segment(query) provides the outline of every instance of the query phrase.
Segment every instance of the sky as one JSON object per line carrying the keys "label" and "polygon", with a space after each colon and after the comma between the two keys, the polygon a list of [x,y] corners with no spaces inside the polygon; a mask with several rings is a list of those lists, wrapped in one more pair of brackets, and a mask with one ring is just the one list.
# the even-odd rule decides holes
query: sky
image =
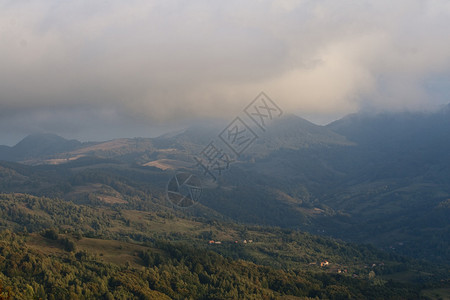
{"label": "sky", "polygon": [[375,1],[357,0],[271,0],[228,1],[196,0],[65,1],[47,0],[0,0],[0,144],[12,145],[28,134],[39,132],[55,133],[65,137],[83,140],[106,140],[119,137],[151,137],[206,119],[222,118],[229,121],[263,90],[285,111],[323,124],[356,111],[384,111],[427,110],[450,102],[450,0],[379,0]]}

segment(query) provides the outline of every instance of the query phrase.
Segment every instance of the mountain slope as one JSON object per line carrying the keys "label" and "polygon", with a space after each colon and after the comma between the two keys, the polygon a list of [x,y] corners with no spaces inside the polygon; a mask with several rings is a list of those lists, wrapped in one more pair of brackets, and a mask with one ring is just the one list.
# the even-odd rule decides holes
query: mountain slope
{"label": "mountain slope", "polygon": [[[419,114],[411,113],[370,115],[364,114],[350,116],[326,126],[318,126],[295,116],[287,116],[271,124],[236,162],[232,163],[214,185],[204,187],[200,205],[205,213],[245,223],[296,228],[358,242],[369,242],[392,251],[448,263],[450,255],[450,224],[447,201],[450,197],[450,141],[449,109],[437,113]],[[125,201],[136,208],[149,207],[155,203],[142,204],[132,199],[150,194],[163,194],[168,180],[178,170],[197,172],[191,159],[224,129],[220,124],[208,127],[194,127],[182,132],[153,139],[123,139],[100,143],[84,144],[69,152],[54,154],[52,158],[87,156],[55,166],[24,167],[18,164],[2,163],[0,185],[5,192],[26,192],[41,195],[64,197],[78,203],[104,204],[104,200],[120,202]]]}
{"label": "mountain slope", "polygon": [[0,151],[0,160],[20,161],[24,161],[38,158],[41,159],[63,152],[71,151],[81,146],[81,142],[74,140],[67,140],[59,136],[52,134],[33,134],[26,137],[13,147],[3,147]]}
{"label": "mountain slope", "polygon": [[259,157],[263,155],[265,156],[275,151],[282,149],[292,149],[297,150],[320,146],[352,145],[344,136],[343,136],[334,132],[327,127],[314,124],[302,118],[292,115],[288,115],[273,121],[267,128],[266,132],[260,134],[260,138],[257,139],[255,145],[250,148],[247,155]]}
{"label": "mountain slope", "polygon": [[[391,255],[368,246],[349,244],[296,231],[272,228],[254,227],[205,220],[167,213],[156,213],[108,207],[97,208],[69,203],[57,199],[41,198],[25,195],[0,195],[0,226],[11,229],[0,233],[0,284],[10,288],[5,290],[16,298],[24,299],[45,298],[49,293],[59,299],[78,298],[89,298],[166,299],[184,299],[188,297],[203,299],[254,298],[254,299],[291,297],[303,299],[313,298],[402,299],[418,298],[420,290],[446,276],[446,271],[430,269],[431,265],[420,265],[403,257]],[[384,276],[398,276],[399,271],[414,274],[408,283],[384,280]]]}

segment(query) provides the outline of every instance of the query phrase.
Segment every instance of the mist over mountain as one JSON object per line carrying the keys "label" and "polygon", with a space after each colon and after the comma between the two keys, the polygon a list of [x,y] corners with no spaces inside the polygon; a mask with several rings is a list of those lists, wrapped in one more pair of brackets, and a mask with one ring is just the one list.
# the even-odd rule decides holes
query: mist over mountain
{"label": "mist over mountain", "polygon": [[[273,122],[219,179],[215,188],[205,188],[200,204],[238,222],[297,228],[359,242],[370,242],[382,247],[388,247],[400,242],[404,245],[399,251],[419,256],[447,260],[450,227],[446,202],[450,197],[450,183],[445,179],[450,177],[450,116],[447,108],[434,113],[403,113],[361,114],[350,115],[325,126],[320,126],[293,115],[288,115]],[[180,132],[149,139],[140,138],[115,140],[86,144],[52,135],[31,135],[12,148],[3,147],[2,159],[39,166],[32,173],[47,165],[55,165],[55,172],[64,172],[68,179],[76,173],[77,161],[82,162],[86,171],[105,172],[122,177],[150,176],[152,182],[139,182],[140,189],[146,184],[156,191],[164,192],[166,178],[175,171],[197,171],[193,158],[213,140],[227,124],[217,123],[207,127],[192,127]],[[13,172],[16,186],[9,184],[9,191],[19,191],[21,186],[17,179],[27,175]],[[124,173],[123,168],[128,165],[133,167]],[[108,165],[107,170],[101,171],[106,161]]]}
{"label": "mist over mountain", "polygon": [[44,0],[38,1],[0,1],[0,299],[34,300],[75,299],[302,299],[433,300],[450,299],[450,29],[450,4],[449,0],[305,1],[279,0],[249,1],[144,1],[67,1]]}
{"label": "mist over mountain", "polygon": [[[159,216],[176,213],[179,219],[156,220],[154,215],[147,216],[150,223],[131,225],[143,232],[138,235],[132,234],[133,238],[148,239],[147,229],[159,232],[158,222],[169,222],[170,226],[183,226],[192,218],[201,224],[240,224],[245,227],[258,226],[295,230],[356,243],[371,244],[390,255],[401,255],[447,266],[450,262],[450,181],[450,111],[446,108],[434,113],[402,113],[358,114],[350,115],[325,126],[317,125],[294,115],[287,115],[268,124],[265,132],[252,128],[258,135],[254,142],[213,182],[194,160],[212,141],[227,150],[218,137],[228,124],[219,122],[204,126],[196,126],[154,138],[127,138],[85,143],[51,134],[32,134],[13,147],[0,147],[0,191],[9,195],[16,193],[59,199],[68,205],[111,211],[111,217],[90,215],[93,219],[90,229],[78,229],[93,237],[115,236],[109,227],[123,219],[125,228],[135,219],[141,220],[144,212],[153,212]],[[169,179],[181,172],[195,174],[201,178],[203,184],[199,203],[180,210],[170,201],[167,192]],[[24,218],[27,212],[17,212],[16,206],[8,207],[0,203],[0,213],[31,232],[41,224],[44,213]],[[221,254],[250,259],[256,262],[274,262],[256,259],[261,255],[254,252],[236,252],[227,245],[228,249],[216,248]],[[201,241],[219,239],[229,240],[229,228],[222,233],[213,234],[206,231],[198,235]],[[430,281],[430,276],[446,279],[439,267],[431,267],[429,275],[420,275],[421,281]],[[356,250],[341,250],[336,260],[344,260]],[[387,258],[374,264],[396,265]],[[177,238],[199,242],[182,233]],[[258,252],[267,253],[266,245],[259,244]],[[59,215],[63,212],[46,208],[47,213]],[[288,256],[279,256],[284,265]],[[49,205],[51,200],[38,200]],[[216,225],[223,229],[230,225]],[[37,207],[31,202],[26,207]],[[246,230],[240,229],[244,238]]]}

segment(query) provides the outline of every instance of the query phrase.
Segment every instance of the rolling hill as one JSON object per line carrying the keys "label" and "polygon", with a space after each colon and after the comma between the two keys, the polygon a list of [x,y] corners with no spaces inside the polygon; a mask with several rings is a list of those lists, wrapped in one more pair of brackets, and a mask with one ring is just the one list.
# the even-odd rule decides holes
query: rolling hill
{"label": "rolling hill", "polygon": [[351,244],[327,238],[319,237],[297,231],[257,226],[248,226],[193,217],[167,209],[158,211],[139,211],[120,206],[95,207],[75,204],[66,201],[22,194],[1,194],[0,199],[1,228],[8,228],[0,233],[0,278],[1,296],[25,299],[44,298],[67,299],[80,298],[183,299],[187,297],[202,299],[252,298],[283,299],[347,298],[370,299],[410,299],[446,286],[438,282],[446,276],[446,270],[378,250],[371,246]]}
{"label": "rolling hill", "polygon": [[[195,215],[198,211],[225,219],[246,223],[293,228],[362,243],[371,243],[389,251],[449,263],[450,227],[447,202],[450,197],[450,184],[447,179],[450,174],[449,109],[433,113],[361,114],[351,115],[326,126],[318,126],[296,116],[289,115],[273,123],[215,184],[205,188],[199,205],[189,210]],[[193,127],[181,132],[150,139],[124,139],[86,144],[48,136],[28,138],[14,147],[20,148],[47,149],[44,145],[55,143],[54,150],[28,152],[26,161],[20,163],[2,162],[0,186],[3,192],[24,192],[42,196],[56,196],[78,203],[98,203],[126,201],[137,208],[145,206],[137,200],[129,201],[127,197],[144,197],[149,194],[164,195],[167,181],[178,170],[195,172],[193,157],[221,132],[224,124],[214,124],[207,127]],[[171,206],[164,198],[159,196],[159,205]]]}

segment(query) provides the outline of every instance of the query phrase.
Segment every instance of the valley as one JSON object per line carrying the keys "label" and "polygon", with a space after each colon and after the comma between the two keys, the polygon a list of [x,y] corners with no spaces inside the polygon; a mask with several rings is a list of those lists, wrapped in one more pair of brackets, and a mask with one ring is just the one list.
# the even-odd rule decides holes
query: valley
{"label": "valley", "polygon": [[[245,280],[242,268],[250,269],[252,281],[245,289],[246,297],[281,298],[288,295],[302,299],[326,298],[413,299],[420,297],[439,299],[449,289],[450,229],[450,182],[449,113],[439,112],[434,114],[404,115],[350,116],[326,126],[319,126],[292,115],[276,121],[261,138],[232,164],[215,182],[205,181],[199,203],[187,208],[174,207],[166,196],[167,181],[178,172],[190,172],[202,176],[193,159],[220,130],[220,124],[206,128],[190,128],[183,132],[150,139],[139,138],[83,143],[51,135],[32,135],[13,147],[3,147],[0,157],[0,211],[4,242],[9,241],[39,261],[48,255],[70,271],[77,263],[88,269],[97,264],[112,273],[96,288],[102,297],[127,297],[133,295],[151,299],[166,296],[179,299],[196,292],[199,298],[216,293],[244,293],[234,287],[212,277],[200,279],[200,270],[212,262],[203,262],[200,268],[189,264],[199,258],[196,252],[227,265],[228,270],[215,270],[201,276],[231,276]],[[44,277],[27,277],[20,271],[1,279],[3,286],[10,287],[13,293],[32,298],[41,293],[54,294],[56,285]],[[195,280],[184,287],[150,285],[148,289],[138,290],[120,278],[128,273],[141,276],[163,276],[160,265]],[[71,289],[70,294],[61,294],[61,299],[87,296],[87,281],[64,281],[62,289]],[[287,280],[282,283],[263,283],[262,270],[283,274]],[[36,284],[28,296],[24,294],[23,280],[33,280]]]}

